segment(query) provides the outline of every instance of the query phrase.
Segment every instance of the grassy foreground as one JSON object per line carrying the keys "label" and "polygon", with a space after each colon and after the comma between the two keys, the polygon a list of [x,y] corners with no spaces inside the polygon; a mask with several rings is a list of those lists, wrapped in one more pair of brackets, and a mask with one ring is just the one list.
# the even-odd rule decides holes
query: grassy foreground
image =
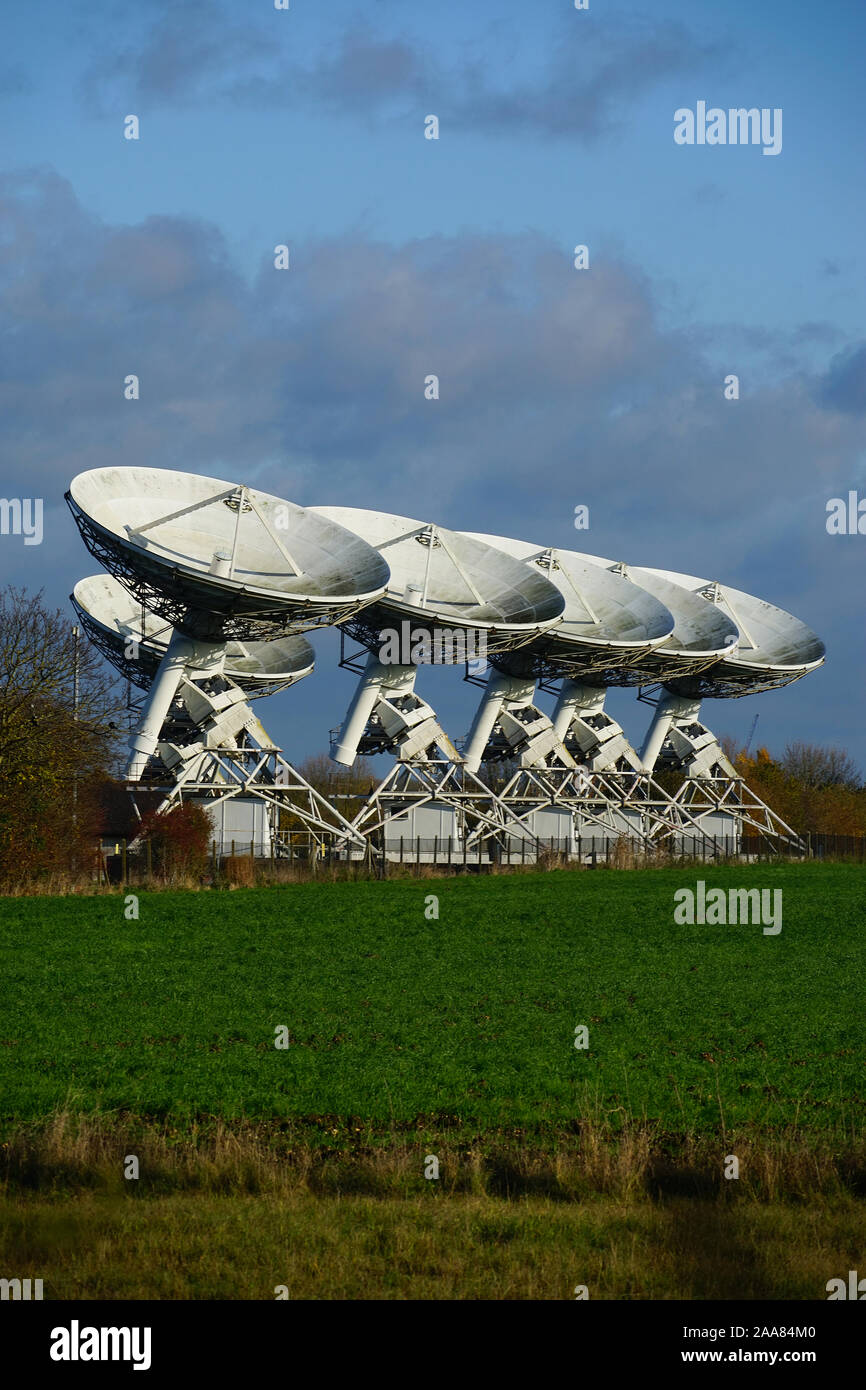
{"label": "grassy foreground", "polygon": [[[587,1116],[606,1123],[650,1122],[672,1131],[731,1130],[747,1124],[864,1134],[866,1111],[861,981],[866,977],[866,905],[859,866],[765,865],[368,882],[190,894],[140,894],[137,920],[126,920],[123,896],[0,900],[0,1105],[6,1126],[65,1107],[78,1111],[119,1109],[187,1121],[194,1115],[334,1117],[338,1129],[360,1125],[561,1127]],[[673,892],[700,879],[710,886],[782,888],[784,913],[781,933],[765,936],[760,926],[675,925]],[[588,1028],[588,1048],[574,1047],[576,1026]],[[438,897],[438,921],[424,915],[430,894]],[[273,1045],[282,1025],[288,1047]]]}
{"label": "grassy foreground", "polygon": [[590,1299],[826,1299],[826,1281],[855,1267],[864,1247],[863,1212],[851,1198],[803,1209],[800,1205],[737,1203],[731,1208],[680,1197],[660,1204],[601,1198],[580,1205],[529,1197],[510,1202],[484,1196],[396,1198],[348,1197],[323,1199],[304,1192],[286,1198],[184,1194],[141,1200],[87,1196],[50,1202],[21,1198],[0,1205],[0,1258],[21,1277],[44,1277],[44,1298],[274,1299],[279,1284],[295,1299],[573,1299],[578,1283],[586,1286]]}
{"label": "grassy foreground", "polygon": [[[273,1298],[279,1284],[294,1298],[572,1298],[579,1283],[595,1298],[825,1298],[826,1280],[862,1267],[866,1256],[866,1141],[862,1012],[866,915],[860,866],[764,865],[341,883],[225,892],[139,894],[136,920],[121,896],[0,899],[0,1257],[5,1274],[44,1279],[47,1297]],[[766,936],[759,925],[676,925],[673,892],[702,878],[709,887],[781,888],[784,906],[782,932]],[[722,1171],[730,1153],[741,1163],[736,1182]],[[429,1154],[439,1159],[439,1178],[424,1177]],[[589,1028],[587,1048],[574,1047],[576,1026]],[[123,1176],[130,1154],[140,1163],[136,1179]]]}

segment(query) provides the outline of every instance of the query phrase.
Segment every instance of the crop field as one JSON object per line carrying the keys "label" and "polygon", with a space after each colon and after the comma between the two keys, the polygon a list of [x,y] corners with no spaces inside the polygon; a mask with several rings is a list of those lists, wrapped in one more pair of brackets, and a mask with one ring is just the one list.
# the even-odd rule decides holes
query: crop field
{"label": "crop field", "polygon": [[[866,1050],[862,1023],[866,954],[864,870],[854,865],[759,865],[710,868],[576,871],[309,884],[232,891],[140,892],[136,920],[122,894],[0,900],[0,1258],[24,1277],[50,1273],[48,1297],[269,1297],[284,1283],[295,1297],[567,1298],[576,1280],[590,1281],[593,1298],[822,1297],[825,1279],[861,1264],[866,1252]],[[761,925],[677,925],[674,892],[701,879],[711,887],[782,889],[782,931],[766,934]],[[734,1152],[743,1164],[739,1182],[723,1181],[724,1157]],[[123,1174],[130,1152],[142,1160],[137,1182]],[[438,1182],[424,1167],[436,1154]]]}
{"label": "crop field", "polygon": [[[711,869],[534,874],[309,885],[230,892],[140,894],[138,920],[127,920],[121,895],[0,901],[3,993],[0,1008],[0,1103],[4,1127],[65,1107],[81,1112],[119,1110],[164,1117],[335,1117],[388,1128],[419,1122],[543,1130],[591,1117],[614,1125],[647,1120],[671,1131],[793,1126],[854,1136],[865,1130],[863,984],[866,973],[864,873],[854,866],[761,866]],[[673,891],[700,878],[710,886],[782,887],[783,925],[778,935],[765,935],[760,925],[675,925]],[[424,915],[430,894],[438,898],[438,920]],[[575,1048],[575,1028],[588,1028],[587,1047]]]}

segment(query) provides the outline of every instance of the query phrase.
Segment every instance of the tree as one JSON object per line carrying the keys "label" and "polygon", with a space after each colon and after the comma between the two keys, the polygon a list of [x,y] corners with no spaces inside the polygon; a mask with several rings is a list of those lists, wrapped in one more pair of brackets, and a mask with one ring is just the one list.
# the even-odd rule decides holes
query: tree
{"label": "tree", "polygon": [[835,746],[825,747],[798,742],[786,746],[779,765],[787,775],[805,786],[817,788],[840,787],[857,790],[864,785],[857,766],[844,749]]}
{"label": "tree", "polygon": [[[351,821],[361,809],[368,794],[375,789],[379,779],[375,774],[370,762],[362,757],[357,758],[351,768],[334,763],[325,753],[310,756],[299,765],[298,772],[319,793],[334,804],[343,817]],[[290,831],[304,828],[304,823],[285,811],[281,818],[281,829]]]}
{"label": "tree", "polygon": [[506,786],[521,768],[520,757],[506,757],[496,761],[482,762],[477,775],[479,780],[497,794],[503,791]]}
{"label": "tree", "polygon": [[336,793],[350,795],[356,793],[365,795],[374,788],[378,780],[369,761],[362,757],[357,758],[351,767],[342,767],[325,754],[317,754],[309,757],[297,767],[299,772],[309,784],[328,798]]}
{"label": "tree", "polygon": [[41,596],[10,586],[0,590],[0,881],[5,884],[68,865],[72,857],[83,855],[95,839],[97,816],[95,783],[114,763],[122,705],[113,680],[95,649],[75,637],[67,614],[44,607]]}
{"label": "tree", "polygon": [[866,833],[866,792],[856,767],[843,750],[802,744],[788,746],[781,758],[775,760],[765,747],[759,748],[753,758],[742,751],[734,758],[736,769],[754,791],[788,824],[800,833],[852,835]]}

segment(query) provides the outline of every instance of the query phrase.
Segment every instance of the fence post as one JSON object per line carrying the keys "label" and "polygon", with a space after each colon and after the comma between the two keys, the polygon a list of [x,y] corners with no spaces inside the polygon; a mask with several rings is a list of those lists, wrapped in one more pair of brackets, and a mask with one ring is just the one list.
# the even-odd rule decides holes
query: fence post
{"label": "fence post", "polygon": [[121,877],[124,884],[128,883],[127,841],[124,837],[121,842]]}
{"label": "fence post", "polygon": [[416,838],[416,877],[420,877],[421,853],[420,848],[421,838],[419,834]]}
{"label": "fence post", "polygon": [[152,876],[152,844],[150,838],[145,841],[146,847],[146,871],[148,884],[150,883]]}
{"label": "fence post", "polygon": [[438,858],[438,840],[439,838],[437,834],[434,838],[433,857],[433,862],[434,868],[436,867]]}

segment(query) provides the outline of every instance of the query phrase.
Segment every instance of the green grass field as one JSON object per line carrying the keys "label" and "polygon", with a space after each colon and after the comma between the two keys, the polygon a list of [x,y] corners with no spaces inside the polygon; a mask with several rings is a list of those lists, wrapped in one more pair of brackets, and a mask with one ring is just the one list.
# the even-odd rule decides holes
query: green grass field
{"label": "green grass field", "polygon": [[[140,894],[138,920],[126,920],[123,896],[0,899],[0,1264],[20,1277],[46,1277],[46,1297],[268,1298],[284,1283],[293,1298],[569,1298],[577,1282],[608,1298],[823,1298],[825,1282],[866,1259],[863,992],[866,945],[863,870],[853,865],[763,865],[717,868],[543,873],[308,884],[269,889]],[[759,925],[675,925],[673,892],[700,879],[710,886],[783,889],[783,930],[766,936]],[[734,1151],[742,1162],[739,1182],[723,1179],[724,1157]],[[423,1160],[432,1151],[441,1161],[439,1181],[426,1180]],[[140,1157],[139,1180],[124,1179],[125,1156]],[[589,1028],[588,1049],[573,1046],[578,1024]],[[439,898],[439,920],[424,915],[431,893]],[[288,1029],[289,1047],[273,1046],[280,1025]]]}
{"label": "green grass field", "polygon": [[[127,921],[121,896],[0,900],[3,997],[0,1007],[0,1103],[4,1124],[45,1115],[57,1106],[176,1116],[356,1117],[384,1126],[424,1121],[537,1129],[590,1116],[613,1123],[651,1120],[670,1130],[788,1125],[860,1135],[865,1127],[863,989],[866,949],[863,871],[853,866],[761,866],[712,869],[570,873],[349,883],[200,894],[142,893],[139,921]],[[779,936],[765,936],[759,926],[675,926],[673,891],[700,878],[709,885],[782,887],[785,919]],[[588,1050],[574,1048],[574,1029],[589,1027]],[[425,918],[425,898],[439,897],[439,920]],[[274,1047],[278,1025],[289,1028],[289,1048]]]}

